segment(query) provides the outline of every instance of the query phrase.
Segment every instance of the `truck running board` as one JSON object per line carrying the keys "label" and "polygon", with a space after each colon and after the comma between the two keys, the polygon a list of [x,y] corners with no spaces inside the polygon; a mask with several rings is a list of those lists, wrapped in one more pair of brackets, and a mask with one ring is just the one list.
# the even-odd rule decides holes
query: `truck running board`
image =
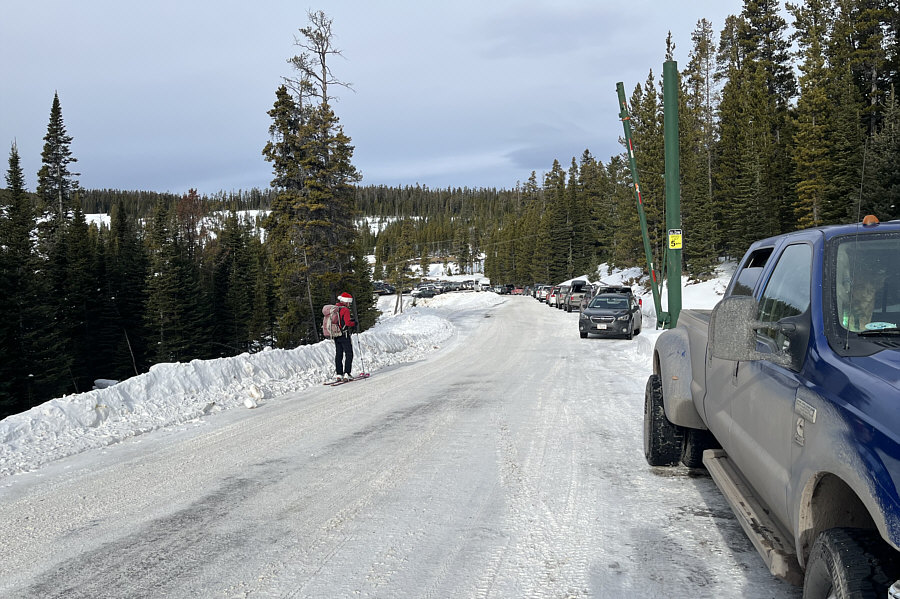
{"label": "truck running board", "polygon": [[734,467],[724,451],[720,449],[705,450],[703,457],[703,462],[714,481],[725,497],[745,532],[769,568],[771,573],[791,584],[799,586],[803,584],[803,573],[793,548],[785,539],[790,538],[773,519],[750,487]]}

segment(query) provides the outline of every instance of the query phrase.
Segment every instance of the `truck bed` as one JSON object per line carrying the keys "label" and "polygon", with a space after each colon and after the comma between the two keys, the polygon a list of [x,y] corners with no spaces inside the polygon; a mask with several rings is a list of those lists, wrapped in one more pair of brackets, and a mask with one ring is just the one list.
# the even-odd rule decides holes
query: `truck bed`
{"label": "truck bed", "polygon": [[679,319],[679,323],[683,322],[683,319],[688,318],[694,318],[700,321],[699,324],[708,329],[712,310],[689,309],[685,309],[680,312]]}

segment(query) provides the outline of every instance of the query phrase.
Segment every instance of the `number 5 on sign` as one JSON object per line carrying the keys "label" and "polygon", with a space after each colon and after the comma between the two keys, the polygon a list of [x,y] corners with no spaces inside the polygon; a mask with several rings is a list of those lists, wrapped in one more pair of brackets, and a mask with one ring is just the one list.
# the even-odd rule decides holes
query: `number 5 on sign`
{"label": "number 5 on sign", "polygon": [[676,249],[682,249],[683,242],[681,229],[670,229],[668,232],[669,245],[669,249],[675,250]]}

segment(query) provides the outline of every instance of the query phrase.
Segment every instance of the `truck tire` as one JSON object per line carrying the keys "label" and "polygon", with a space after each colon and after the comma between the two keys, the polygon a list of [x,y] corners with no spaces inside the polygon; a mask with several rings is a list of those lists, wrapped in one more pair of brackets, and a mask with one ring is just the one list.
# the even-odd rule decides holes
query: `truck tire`
{"label": "truck tire", "polygon": [[648,378],[645,393],[643,439],[645,458],[650,466],[674,466],[678,464],[681,458],[683,441],[683,429],[669,421],[665,413],[663,399],[661,379],[656,373]]}
{"label": "truck tire", "polygon": [[706,430],[687,428],[683,428],[684,439],[681,456],[681,463],[688,468],[703,468],[703,452],[707,449],[712,449],[720,447],[715,438],[710,431]]}
{"label": "truck tire", "polygon": [[888,588],[900,574],[900,565],[896,552],[886,545],[875,531],[849,528],[832,528],[819,533],[810,554],[806,569],[803,594],[803,599],[862,599],[887,597]]}
{"label": "truck tire", "polygon": [[588,334],[587,332],[580,332],[580,338],[584,339],[587,338]]}

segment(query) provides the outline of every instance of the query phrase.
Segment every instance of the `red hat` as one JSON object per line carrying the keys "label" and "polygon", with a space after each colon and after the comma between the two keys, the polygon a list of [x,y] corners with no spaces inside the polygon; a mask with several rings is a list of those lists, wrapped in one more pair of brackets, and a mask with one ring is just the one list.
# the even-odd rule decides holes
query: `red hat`
{"label": "red hat", "polygon": [[349,304],[353,302],[353,297],[349,294],[345,292],[344,293],[343,293],[337,298],[338,302],[344,303],[345,304]]}

